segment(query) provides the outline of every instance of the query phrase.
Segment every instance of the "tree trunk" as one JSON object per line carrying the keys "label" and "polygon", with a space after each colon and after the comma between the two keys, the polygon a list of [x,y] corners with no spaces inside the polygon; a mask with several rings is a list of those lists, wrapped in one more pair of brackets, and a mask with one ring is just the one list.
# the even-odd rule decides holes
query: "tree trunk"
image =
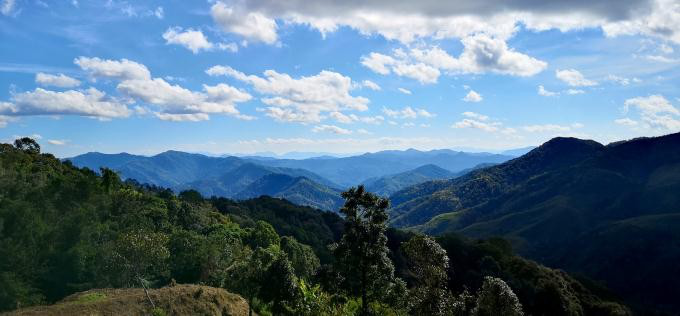
{"label": "tree trunk", "polygon": [[139,276],[138,279],[144,290],[146,296],[152,307],[153,308],[155,309],[155,305],[151,298],[145,285],[143,281]]}
{"label": "tree trunk", "polygon": [[248,301],[248,305],[249,309],[248,314],[250,316],[252,316],[252,299],[254,298],[250,297]]}

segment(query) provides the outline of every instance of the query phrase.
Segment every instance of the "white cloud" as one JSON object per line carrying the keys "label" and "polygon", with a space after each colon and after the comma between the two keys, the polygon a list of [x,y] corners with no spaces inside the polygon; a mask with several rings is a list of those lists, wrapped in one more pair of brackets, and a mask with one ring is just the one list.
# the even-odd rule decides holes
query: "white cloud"
{"label": "white cloud", "polygon": [[260,0],[256,1],[218,2],[213,5],[212,12],[213,18],[225,31],[239,34],[245,37],[274,42],[277,38],[277,23],[306,25],[324,35],[345,26],[352,28],[365,35],[378,34],[389,40],[397,40],[403,43],[410,43],[418,39],[428,37],[438,39],[467,37],[473,34],[485,33],[495,37],[506,39],[513,35],[520,27],[533,31],[559,30],[563,32],[588,28],[600,28],[608,37],[629,34],[640,34],[657,37],[680,43],[680,27],[677,23],[680,18],[680,7],[675,0],[635,0],[622,3],[618,1],[552,1],[539,4],[529,1],[514,1],[501,4],[494,0],[483,0],[472,2],[450,1],[416,1],[402,0],[362,2],[350,1],[319,0],[311,4],[305,1]]}
{"label": "white cloud", "polygon": [[348,110],[364,111],[368,109],[369,99],[358,96],[353,96],[349,93],[353,89],[352,79],[335,72],[325,70],[316,75],[297,78],[293,78],[287,74],[277,72],[273,70],[264,71],[264,77],[244,74],[227,66],[213,66],[205,72],[212,76],[225,75],[250,84],[258,93],[268,96],[261,99],[263,103],[270,106],[263,110],[267,115],[281,121],[308,123],[317,123],[324,119],[326,113]]}
{"label": "white cloud", "polygon": [[46,90],[41,88],[37,88],[33,91],[25,92],[11,95],[10,102],[0,103],[0,115],[13,116],[46,115],[73,115],[94,117],[104,119],[128,117],[131,113],[126,105],[113,98],[107,97],[105,93],[93,88],[82,91],[70,90],[61,92]]}
{"label": "white cloud", "polygon": [[186,121],[196,122],[209,120],[209,115],[205,113],[183,114],[178,114],[162,113],[158,112],[153,114],[161,120],[177,122]]}
{"label": "white cloud", "polygon": [[372,81],[368,80],[364,80],[362,83],[362,86],[370,89],[376,91],[380,91],[381,89],[381,87],[379,85]]}
{"label": "white cloud", "polygon": [[65,140],[49,139],[51,140],[47,140],[48,143],[52,145],[61,146],[66,145],[67,141]]}
{"label": "white cloud", "polygon": [[585,93],[585,91],[580,89],[569,89],[565,91],[568,95],[572,95],[583,94]]}
{"label": "white cloud", "polygon": [[164,11],[163,7],[159,6],[152,12],[155,17],[159,19],[163,19],[164,17]]}
{"label": "white cloud", "polygon": [[242,10],[237,7],[230,6],[222,2],[218,1],[211,8],[211,14],[216,23],[225,31],[238,34],[249,40],[256,41],[260,41],[269,44],[277,43],[277,25],[275,20],[266,16],[259,12],[249,12]]}
{"label": "white cloud", "polygon": [[80,81],[74,78],[67,76],[63,74],[53,75],[40,72],[36,74],[35,82],[43,86],[54,86],[62,88],[70,88],[79,86],[81,83]]}
{"label": "white cloud", "polygon": [[651,95],[647,97],[639,97],[628,99],[624,102],[624,111],[628,112],[630,108],[634,108],[638,110],[640,114],[640,119],[644,127],[648,128],[664,130],[675,132],[680,130],[680,111],[671,104],[667,99],[660,95]]}
{"label": "white cloud", "polygon": [[614,122],[621,125],[630,126],[637,126],[638,124],[638,122],[629,118],[623,118],[621,119],[616,119]]}
{"label": "white cloud", "polygon": [[638,97],[625,100],[624,106],[624,110],[627,111],[632,107],[636,108],[645,114],[656,114],[667,113],[676,115],[680,115],[680,111],[672,105],[667,99],[660,95],[651,95],[647,97]]}
{"label": "white cloud", "polygon": [[185,31],[180,27],[172,27],[167,29],[165,33],[161,36],[166,40],[166,44],[174,44],[183,46],[190,50],[195,54],[202,50],[212,50],[214,47],[213,43],[209,42],[202,32],[199,30],[188,29]]}
{"label": "white cloud", "polygon": [[489,120],[489,118],[488,116],[473,112],[469,112],[469,111],[467,112],[463,112],[462,115],[467,117],[470,118],[476,119],[481,121],[485,121]]}
{"label": "white cloud", "polygon": [[94,77],[100,77],[117,79],[121,80],[134,79],[143,79],[147,80],[151,78],[150,72],[147,67],[136,62],[125,59],[117,60],[104,60],[96,57],[92,58],[84,57],[79,57],[74,60],[74,63]]}
{"label": "white cloud", "polygon": [[430,118],[435,116],[435,115],[423,109],[416,108],[414,109],[408,106],[400,110],[394,110],[384,107],[383,106],[382,112],[386,115],[391,118],[408,119],[415,119],[419,117],[426,118]]}
{"label": "white cloud", "polygon": [[635,77],[631,79],[610,74],[609,76],[608,74],[607,80],[614,82],[623,86],[627,86],[628,85],[632,82],[633,83],[640,83],[641,81],[640,79],[636,78]]}
{"label": "white cloud", "polygon": [[2,15],[8,16],[12,13],[14,9],[16,4],[15,0],[4,0],[0,5],[0,13],[4,14]]}
{"label": "white cloud", "polygon": [[398,92],[399,91],[404,94],[411,95],[412,93],[411,91],[404,88],[400,88],[402,87],[398,88]]}
{"label": "white cloud", "polygon": [[400,49],[395,50],[391,56],[373,52],[361,58],[361,64],[379,74],[386,75],[394,72],[396,75],[415,79],[424,84],[436,83],[441,73],[456,74],[483,74],[489,72],[515,76],[532,76],[542,71],[547,67],[547,63],[515,51],[507,46],[504,40],[483,34],[475,34],[461,40],[464,47],[463,51],[458,58],[452,56],[437,46],[423,49],[414,48],[406,52]]}
{"label": "white cloud", "polygon": [[462,100],[466,102],[480,102],[484,99],[483,98],[480,94],[473,90],[469,90],[469,91],[466,95]]}
{"label": "white cloud", "polygon": [[677,59],[664,56],[660,55],[646,55],[645,58],[652,61],[664,63],[679,63],[680,61],[680,59]]}
{"label": "white cloud", "polygon": [[357,132],[359,134],[367,135],[371,135],[372,133],[365,129],[358,129]]}
{"label": "white cloud", "polygon": [[253,98],[250,94],[225,84],[219,84],[215,86],[203,85],[203,92],[197,92],[189,90],[178,85],[171,85],[161,78],[155,78],[148,80],[125,80],[118,84],[117,89],[125,95],[161,107],[165,113],[176,114],[217,113],[228,114],[238,117],[239,113],[234,104],[248,101]]}
{"label": "white cloud", "polygon": [[594,86],[598,84],[597,82],[590,80],[585,78],[582,73],[574,69],[570,69],[560,70],[559,69],[555,71],[556,78],[568,84],[569,86],[580,87]]}
{"label": "white cloud", "polygon": [[[522,129],[528,132],[534,133],[539,132],[567,132],[571,130],[571,126],[563,126],[555,124],[545,124],[541,125],[537,125],[523,126]],[[578,125],[576,126],[582,127],[582,125]]]}
{"label": "white cloud", "polygon": [[479,129],[486,132],[494,132],[499,131],[499,126],[502,124],[495,122],[489,123],[467,118],[453,124],[451,128],[470,128]]}
{"label": "white cloud", "polygon": [[184,30],[180,27],[170,27],[166,31],[162,36],[166,40],[166,44],[173,44],[183,46],[192,51],[192,53],[196,54],[202,50],[204,51],[221,50],[226,50],[232,52],[238,52],[238,45],[234,43],[217,43],[217,44],[210,42],[200,30],[196,30],[190,29]]}
{"label": "white cloud", "polygon": [[538,93],[539,95],[548,97],[560,95],[559,94],[558,92],[553,92],[545,89],[543,85],[539,85],[538,88]]}
{"label": "white cloud", "polygon": [[318,125],[320,126],[316,126],[311,130],[316,133],[321,132],[330,132],[335,134],[344,135],[350,134],[353,132],[349,130],[341,128],[337,126],[331,125]]}

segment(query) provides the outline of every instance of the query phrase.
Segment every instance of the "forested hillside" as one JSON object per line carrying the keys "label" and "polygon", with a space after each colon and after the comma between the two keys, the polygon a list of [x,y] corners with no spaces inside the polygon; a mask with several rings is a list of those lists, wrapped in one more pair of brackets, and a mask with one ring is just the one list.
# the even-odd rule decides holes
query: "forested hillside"
{"label": "forested hillside", "polygon": [[561,268],[602,281],[619,294],[639,306],[677,313],[680,309],[674,293],[680,292],[680,271],[676,267],[680,257],[680,149],[680,133],[664,136],[613,143],[605,146],[595,142],[569,138],[555,138],[523,156],[500,165],[476,171],[454,180],[422,183],[393,195],[392,222],[398,226],[412,226],[421,231],[431,234],[458,232],[473,238],[501,236],[511,241],[520,253],[548,265]]}
{"label": "forested hillside", "polygon": [[[30,139],[21,139],[13,145],[0,144],[0,311],[55,302],[70,294],[92,288],[135,287],[156,288],[172,283],[198,283],[223,288],[243,296],[259,314],[327,315],[372,313],[385,314],[426,314],[437,315],[497,312],[517,316],[522,311],[539,314],[555,314],[567,310],[569,314],[620,315],[629,311],[595,287],[588,287],[561,272],[546,268],[513,255],[507,243],[500,240],[473,242],[453,236],[442,237],[436,242],[428,237],[386,229],[386,201],[360,188],[343,193],[346,203],[342,210],[344,217],[268,197],[239,202],[221,198],[206,200],[197,191],[185,191],[177,195],[166,189],[123,182],[109,169],[101,169],[101,176],[88,169],[79,169],[48,154],[41,154],[39,145]],[[358,242],[368,247],[356,247]]]}

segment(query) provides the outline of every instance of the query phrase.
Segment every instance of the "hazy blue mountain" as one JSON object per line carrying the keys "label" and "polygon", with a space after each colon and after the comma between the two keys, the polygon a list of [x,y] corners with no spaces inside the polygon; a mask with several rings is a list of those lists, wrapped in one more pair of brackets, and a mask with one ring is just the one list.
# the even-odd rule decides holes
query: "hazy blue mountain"
{"label": "hazy blue mountain", "polygon": [[500,154],[505,155],[507,155],[517,157],[521,156],[527,153],[536,148],[536,146],[528,146],[528,147],[506,150],[501,152]]}
{"label": "hazy blue mountain", "polygon": [[296,204],[300,205],[309,206],[325,210],[338,211],[343,203],[339,190],[327,187],[302,176],[295,177],[283,174],[269,174],[260,178],[249,185],[243,190],[234,196],[238,199],[246,199],[255,198],[264,195],[275,197],[284,198]]}
{"label": "hazy blue mountain", "polygon": [[411,149],[403,151],[393,150],[373,153],[368,153],[356,156],[333,159],[326,159],[313,158],[300,160],[284,159],[260,161],[260,163],[273,166],[307,169],[344,187],[355,186],[372,178],[409,171],[424,165],[432,164],[452,172],[456,172],[473,167],[481,163],[498,163],[506,161],[512,158],[511,156],[486,153],[471,153],[459,152],[446,149],[427,151],[421,151]]}
{"label": "hazy blue mountain", "polygon": [[456,176],[457,174],[432,164],[428,164],[409,171],[386,176],[368,179],[364,183],[367,190],[383,196],[387,196],[406,187],[430,180],[452,178]]}
{"label": "hazy blue mountain", "polygon": [[474,171],[456,179],[424,182],[395,193],[392,197],[394,207],[390,212],[392,225],[410,227],[432,234],[454,231],[476,238],[499,236],[509,239],[520,253],[543,263],[603,281],[620,295],[639,304],[650,304],[677,310],[680,306],[674,293],[680,292],[680,271],[677,267],[680,258],[680,133],[654,138],[645,138],[603,145],[595,142],[570,138],[553,139],[523,156],[499,165]]}

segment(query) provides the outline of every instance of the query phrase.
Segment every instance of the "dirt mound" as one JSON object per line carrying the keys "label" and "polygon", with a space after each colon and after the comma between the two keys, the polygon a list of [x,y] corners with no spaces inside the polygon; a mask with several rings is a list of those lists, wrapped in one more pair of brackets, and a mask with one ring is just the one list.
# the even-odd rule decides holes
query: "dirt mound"
{"label": "dirt mound", "polygon": [[74,294],[53,305],[33,307],[11,312],[5,315],[122,315],[240,315],[248,315],[248,305],[245,299],[238,295],[230,293],[222,289],[204,286],[192,285],[177,285],[156,289],[150,289],[149,294],[157,307],[154,311],[144,293],[143,289],[136,288],[126,289],[96,289]]}

